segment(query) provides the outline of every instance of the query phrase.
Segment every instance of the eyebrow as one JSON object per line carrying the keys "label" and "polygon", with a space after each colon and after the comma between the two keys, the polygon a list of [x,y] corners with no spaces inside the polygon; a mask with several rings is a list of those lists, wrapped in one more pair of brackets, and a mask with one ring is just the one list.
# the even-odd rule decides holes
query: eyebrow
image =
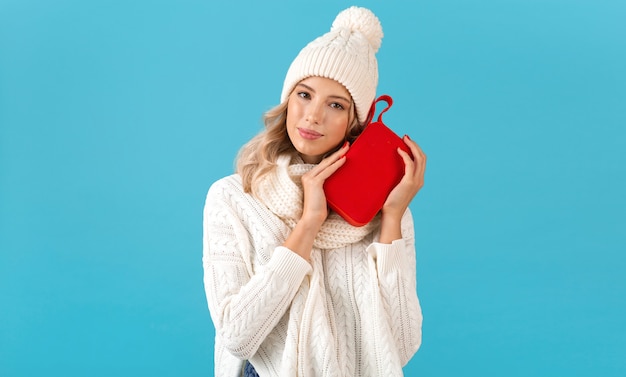
{"label": "eyebrow", "polygon": [[[351,103],[351,101],[345,97],[344,96],[336,95],[330,95],[329,97],[331,98],[335,98],[343,100],[347,102],[347,103]],[[301,86],[314,93],[316,92],[313,88],[307,85],[302,83],[298,83],[297,86]]]}

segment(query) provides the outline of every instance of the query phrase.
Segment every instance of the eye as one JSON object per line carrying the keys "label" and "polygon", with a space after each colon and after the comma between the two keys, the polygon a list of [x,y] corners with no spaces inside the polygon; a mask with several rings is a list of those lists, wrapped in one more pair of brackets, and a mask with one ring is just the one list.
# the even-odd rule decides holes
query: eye
{"label": "eye", "polygon": [[297,93],[298,96],[305,99],[310,99],[311,97],[311,96],[308,92],[304,91],[301,91]]}
{"label": "eye", "polygon": [[330,104],[331,107],[335,109],[342,110],[346,109],[345,108],[342,104],[337,102],[334,102]]}

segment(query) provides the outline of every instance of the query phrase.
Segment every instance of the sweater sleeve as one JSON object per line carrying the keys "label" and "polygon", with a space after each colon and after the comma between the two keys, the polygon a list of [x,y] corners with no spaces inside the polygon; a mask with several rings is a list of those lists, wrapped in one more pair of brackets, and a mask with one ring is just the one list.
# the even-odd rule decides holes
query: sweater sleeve
{"label": "sweater sleeve", "polygon": [[267,264],[252,269],[250,261],[254,254],[253,245],[250,238],[255,236],[254,230],[247,229],[242,220],[246,213],[238,206],[237,195],[241,199],[242,192],[233,192],[226,185],[214,184],[208,192],[205,204],[203,218],[203,255],[204,285],[210,313],[217,333],[230,353],[242,359],[248,359],[254,355],[263,341],[276,325],[287,310],[302,281],[311,269],[309,263],[296,254],[281,246],[275,248]]}
{"label": "sweater sleeve", "polygon": [[391,335],[396,346],[396,351],[400,358],[401,365],[406,365],[421,344],[422,332],[422,313],[417,294],[416,279],[416,264],[414,231],[411,213],[408,209],[402,220],[402,239],[396,240],[389,244],[374,242],[367,248],[374,293],[372,297],[374,307],[377,308],[375,319],[380,330],[379,337],[385,337]]}

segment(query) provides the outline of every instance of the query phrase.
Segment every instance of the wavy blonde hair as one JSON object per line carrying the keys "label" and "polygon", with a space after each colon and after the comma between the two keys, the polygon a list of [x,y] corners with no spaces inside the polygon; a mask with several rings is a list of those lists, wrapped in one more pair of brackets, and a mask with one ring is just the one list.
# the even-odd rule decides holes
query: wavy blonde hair
{"label": "wavy blonde hair", "polygon": [[[263,176],[269,173],[275,168],[278,157],[283,154],[289,154],[295,157],[298,153],[289,138],[286,125],[288,100],[264,113],[264,122],[265,128],[255,136],[240,149],[236,162],[236,172],[241,176],[243,188],[246,193],[255,193],[257,184]],[[363,130],[364,126],[358,122],[356,115],[356,107],[352,104],[351,115],[346,133],[345,140],[352,143]],[[340,148],[344,143],[339,144],[325,155],[331,154]]]}

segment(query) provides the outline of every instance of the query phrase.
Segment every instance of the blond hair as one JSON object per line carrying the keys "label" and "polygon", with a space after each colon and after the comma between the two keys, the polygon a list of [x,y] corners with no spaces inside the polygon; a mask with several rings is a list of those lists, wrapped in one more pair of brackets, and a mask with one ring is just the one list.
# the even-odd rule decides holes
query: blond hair
{"label": "blond hair", "polygon": [[[275,167],[278,157],[283,154],[289,154],[294,157],[299,154],[289,138],[286,125],[288,100],[266,112],[264,118],[265,129],[260,132],[255,136],[240,149],[236,162],[236,172],[241,176],[243,188],[246,193],[255,193],[257,182]],[[352,143],[364,128],[357,120],[355,107],[353,104],[350,118],[352,119],[347,129],[345,140]],[[341,147],[341,143],[326,154],[331,154]]]}

